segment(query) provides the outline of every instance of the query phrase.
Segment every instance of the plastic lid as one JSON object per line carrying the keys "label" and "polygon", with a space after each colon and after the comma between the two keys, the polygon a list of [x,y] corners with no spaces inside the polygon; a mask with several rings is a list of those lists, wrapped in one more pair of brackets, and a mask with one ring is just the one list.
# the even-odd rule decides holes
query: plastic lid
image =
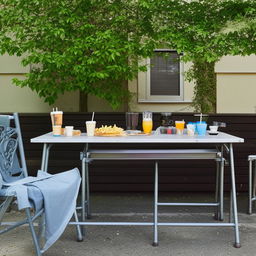
{"label": "plastic lid", "polygon": [[63,111],[52,111],[51,114],[63,114]]}

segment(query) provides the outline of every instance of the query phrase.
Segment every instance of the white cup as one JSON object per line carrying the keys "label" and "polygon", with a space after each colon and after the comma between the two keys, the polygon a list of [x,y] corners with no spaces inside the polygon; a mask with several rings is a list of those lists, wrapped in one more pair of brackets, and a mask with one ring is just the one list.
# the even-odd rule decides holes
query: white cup
{"label": "white cup", "polygon": [[72,126],[65,126],[65,135],[70,137],[73,136],[73,131],[74,127]]}
{"label": "white cup", "polygon": [[217,133],[218,130],[218,126],[209,126],[210,130],[210,132],[215,133]]}
{"label": "white cup", "polygon": [[95,129],[96,125],[96,121],[86,121],[86,124],[87,136],[94,136]]}

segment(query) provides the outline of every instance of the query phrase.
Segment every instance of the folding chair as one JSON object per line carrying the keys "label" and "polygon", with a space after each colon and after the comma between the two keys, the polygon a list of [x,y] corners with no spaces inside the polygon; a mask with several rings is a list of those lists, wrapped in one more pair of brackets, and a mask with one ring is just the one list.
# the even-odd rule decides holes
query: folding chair
{"label": "folding chair", "polygon": [[[10,183],[24,178],[28,176],[23,145],[18,115],[16,112],[12,115],[4,116],[0,116],[0,176],[3,182]],[[28,224],[31,232],[37,256],[42,256],[42,250],[40,247],[40,241],[42,237],[44,229],[43,226],[44,222],[43,221],[44,207],[36,213],[31,215],[31,208],[25,208],[26,217],[24,220],[17,222],[0,230],[0,234],[3,234],[21,225]],[[0,205],[0,226],[5,226],[1,223],[6,212],[11,205],[13,201],[16,197],[15,193],[11,192],[4,186],[1,189],[1,179],[0,182],[0,197],[4,199]],[[34,223],[36,219],[39,219],[39,226],[38,233],[35,232]],[[76,226],[77,229],[78,239],[82,240],[82,236],[80,226]],[[76,222],[78,219],[76,212],[74,214]],[[14,125],[15,126],[11,127],[10,122],[14,121]]]}

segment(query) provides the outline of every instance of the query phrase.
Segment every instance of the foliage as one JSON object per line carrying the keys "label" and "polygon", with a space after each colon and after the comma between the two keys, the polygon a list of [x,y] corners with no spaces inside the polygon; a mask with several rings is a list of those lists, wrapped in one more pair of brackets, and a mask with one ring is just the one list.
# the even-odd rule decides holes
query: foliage
{"label": "foliage", "polygon": [[105,0],[60,0],[56,1],[48,0],[0,0],[0,26],[1,30],[0,37],[0,54],[7,53],[13,55],[24,56],[22,64],[31,67],[31,72],[27,75],[25,80],[13,80],[19,87],[28,86],[51,104],[57,99],[58,95],[68,91],[80,90],[86,93],[93,94],[110,102],[115,108],[129,97],[128,89],[123,86],[123,81],[133,79],[141,69],[145,71],[145,67],[138,67],[138,60],[151,55],[155,46],[155,39],[152,33],[153,29],[151,20],[153,15],[150,10],[151,6],[146,4],[147,1]]}
{"label": "foliage", "polygon": [[188,72],[187,77],[190,81],[194,79],[195,85],[193,105],[197,111],[207,112],[211,112],[215,111],[216,99],[216,81],[214,68],[214,64],[222,57],[226,55],[248,55],[256,53],[256,1],[252,0],[194,0],[190,1],[182,0],[177,1],[173,0],[159,0],[156,7],[162,24],[160,32],[162,40],[167,43],[168,47],[184,53],[183,61],[190,61],[194,64]]}
{"label": "foliage", "polygon": [[[184,60],[188,61],[199,58],[208,62],[218,61],[221,57],[229,54],[234,55],[248,55],[256,52],[256,1],[246,0],[194,0],[190,1],[182,0],[177,1],[173,0],[159,0],[157,8],[162,25],[160,31],[162,40],[166,42],[169,47],[185,53]],[[236,25],[235,29],[232,29],[232,24]]]}
{"label": "foliage", "polygon": [[191,68],[187,73],[186,76],[189,81],[194,81],[195,83],[194,92],[193,105],[195,109],[197,112],[206,113],[212,113],[216,111],[216,76],[214,68],[215,68],[215,62],[210,62],[200,61],[199,59],[195,59]]}
{"label": "foliage", "polygon": [[[114,108],[129,97],[128,88],[122,85],[124,80],[130,80],[136,77],[138,70],[147,70],[144,66],[138,66],[138,60],[151,56],[157,44],[176,50],[180,53],[184,53],[183,61],[192,61],[194,65],[187,76],[196,81],[194,104],[198,110],[200,102],[207,105],[200,107],[204,111],[214,111],[216,86],[213,66],[224,55],[248,55],[256,52],[256,0],[138,0],[134,1],[116,0],[0,0],[0,54],[7,53],[13,55],[24,56],[23,64],[31,66],[31,71],[24,80],[14,80],[18,86],[27,86],[34,90],[49,103],[53,103],[60,94],[66,91],[80,90],[86,93],[93,94],[110,102]],[[204,74],[200,74],[199,67],[203,70]]]}

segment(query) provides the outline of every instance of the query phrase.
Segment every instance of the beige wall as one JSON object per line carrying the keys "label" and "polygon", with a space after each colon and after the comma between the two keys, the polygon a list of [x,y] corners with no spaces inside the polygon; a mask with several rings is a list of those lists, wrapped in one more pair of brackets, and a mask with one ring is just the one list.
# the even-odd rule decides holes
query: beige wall
{"label": "beige wall", "polygon": [[[34,92],[28,88],[21,88],[16,86],[12,84],[12,80],[14,77],[20,79],[24,78],[25,73],[29,72],[29,67],[23,67],[21,64],[21,57],[4,55],[0,57],[0,113],[9,112],[37,113],[44,112],[48,112],[54,107],[50,106]],[[65,93],[63,96],[62,94],[53,106],[63,110],[67,112],[79,111],[79,94],[76,92],[72,93]]]}
{"label": "beige wall", "polygon": [[255,98],[256,92],[256,55],[251,56],[244,57],[238,56],[229,56],[222,58],[220,62],[216,65],[217,81],[217,113],[256,113],[256,102]]}
{"label": "beige wall", "polygon": [[[28,88],[20,88],[12,84],[12,78],[15,77],[22,79],[25,76],[21,75],[5,74],[0,74],[0,113],[9,112],[37,113],[44,112],[49,112],[53,106],[50,106],[41,99],[39,97],[35,92]],[[58,99],[54,106],[62,110],[67,112],[78,111],[79,109],[78,93],[66,93]]]}
{"label": "beige wall", "polygon": [[[247,57],[235,56],[229,56],[222,58],[220,62],[216,64],[217,82],[217,113],[256,113],[256,101],[254,96],[256,95],[256,55]],[[15,77],[22,78],[25,73],[29,72],[29,68],[24,68],[20,63],[20,58],[13,56],[0,56],[0,112],[12,112],[16,111],[21,112],[48,112],[52,107],[39,98],[37,94],[28,88],[19,88],[12,84],[11,80]],[[149,110],[158,112],[162,111],[179,112],[192,112],[191,103],[193,96],[193,84],[184,81],[184,102],[168,103],[138,103],[137,93],[139,84],[137,80],[129,82],[129,89],[134,95],[129,105],[130,111],[140,111]],[[67,93],[60,97],[54,105],[67,112],[79,111],[79,92]],[[97,111],[108,112],[113,111],[111,107],[108,103],[93,96],[89,96],[88,101],[88,111]],[[116,111],[127,111],[122,107]],[[186,63],[184,70],[189,69]]]}
{"label": "beige wall", "polygon": [[23,67],[21,64],[21,57],[14,56],[10,56],[6,54],[1,56],[0,57],[0,74],[23,74],[29,72],[29,67]]}
{"label": "beige wall", "polygon": [[[21,58],[16,56],[2,55],[4,56],[0,56],[0,113],[9,112],[37,113],[49,112],[53,106],[56,107],[66,112],[75,112],[79,111],[79,92],[69,92],[59,96],[59,98],[54,105],[50,106],[34,92],[28,88],[21,88],[16,86],[12,84],[12,79],[17,78],[22,79],[27,72],[29,72],[29,67],[23,67],[21,64]],[[111,107],[107,102],[89,94],[88,99],[88,111],[96,111],[109,112],[113,111]],[[125,111],[125,107],[123,106],[114,111]]]}
{"label": "beige wall", "polygon": [[237,74],[217,74],[217,82],[218,86],[217,93],[217,113],[256,113],[256,74],[245,74],[239,73]]}

